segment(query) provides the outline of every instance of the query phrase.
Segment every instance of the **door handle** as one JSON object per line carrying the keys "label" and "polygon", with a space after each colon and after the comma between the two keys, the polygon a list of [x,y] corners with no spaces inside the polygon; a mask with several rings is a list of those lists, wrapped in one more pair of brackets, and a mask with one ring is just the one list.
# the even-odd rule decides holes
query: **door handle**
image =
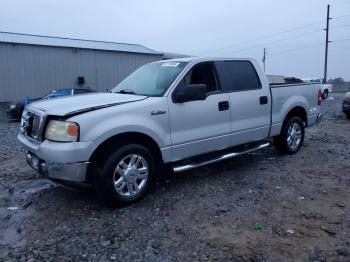
{"label": "door handle", "polygon": [[224,111],[229,109],[229,102],[227,101],[222,101],[218,103],[218,107],[219,111]]}
{"label": "door handle", "polygon": [[268,102],[268,97],[266,96],[261,96],[260,99],[260,103],[261,105],[269,103]]}

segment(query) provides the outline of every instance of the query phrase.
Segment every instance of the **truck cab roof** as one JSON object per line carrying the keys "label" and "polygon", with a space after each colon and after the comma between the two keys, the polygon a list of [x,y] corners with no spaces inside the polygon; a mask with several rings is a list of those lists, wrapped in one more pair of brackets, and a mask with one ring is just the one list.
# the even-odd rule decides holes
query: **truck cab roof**
{"label": "truck cab roof", "polygon": [[232,61],[238,60],[236,61],[255,61],[255,59],[249,58],[238,58],[220,57],[187,57],[183,58],[179,58],[166,60],[159,61],[155,63],[162,62],[198,62],[217,61],[223,61],[227,60]]}

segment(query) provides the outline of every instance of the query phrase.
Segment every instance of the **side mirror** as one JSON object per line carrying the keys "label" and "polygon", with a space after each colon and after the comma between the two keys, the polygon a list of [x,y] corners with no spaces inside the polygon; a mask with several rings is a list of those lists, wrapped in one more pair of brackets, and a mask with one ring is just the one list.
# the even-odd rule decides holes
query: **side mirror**
{"label": "side mirror", "polygon": [[185,85],[177,91],[176,92],[173,97],[173,101],[176,103],[180,103],[192,101],[205,100],[206,98],[206,85],[204,84],[192,84],[190,85]]}

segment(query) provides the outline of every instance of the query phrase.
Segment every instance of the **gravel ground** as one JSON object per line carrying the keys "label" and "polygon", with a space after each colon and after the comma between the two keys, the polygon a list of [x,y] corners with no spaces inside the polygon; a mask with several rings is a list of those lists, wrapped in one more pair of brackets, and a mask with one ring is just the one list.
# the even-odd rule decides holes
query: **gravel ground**
{"label": "gravel ground", "polygon": [[41,178],[26,165],[23,153],[16,139],[19,123],[0,122],[0,261],[77,261],[195,261],[199,260],[238,261],[350,261],[350,123],[340,111],[342,95],[335,95],[323,103],[322,108],[326,115],[324,121],[318,126],[307,129],[304,148],[294,156],[280,156],[272,147],[265,150],[172,177],[156,186],[142,201],[123,209],[110,209],[103,206],[97,201],[94,193],[89,191],[76,191],[64,188]]}

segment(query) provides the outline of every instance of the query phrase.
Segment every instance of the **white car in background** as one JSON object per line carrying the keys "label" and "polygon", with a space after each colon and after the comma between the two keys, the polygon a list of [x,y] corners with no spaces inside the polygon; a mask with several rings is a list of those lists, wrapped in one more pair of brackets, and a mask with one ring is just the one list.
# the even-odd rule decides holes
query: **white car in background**
{"label": "white car in background", "polygon": [[331,94],[333,91],[333,85],[331,84],[321,84],[321,88],[322,94],[323,99],[329,98],[328,97],[330,92]]}
{"label": "white car in background", "polygon": [[329,95],[329,94],[333,92],[333,85],[331,84],[322,84],[322,80],[320,79],[302,79],[304,82],[309,83],[314,82],[320,84],[321,84],[321,88],[322,94],[323,99],[327,99]]}

